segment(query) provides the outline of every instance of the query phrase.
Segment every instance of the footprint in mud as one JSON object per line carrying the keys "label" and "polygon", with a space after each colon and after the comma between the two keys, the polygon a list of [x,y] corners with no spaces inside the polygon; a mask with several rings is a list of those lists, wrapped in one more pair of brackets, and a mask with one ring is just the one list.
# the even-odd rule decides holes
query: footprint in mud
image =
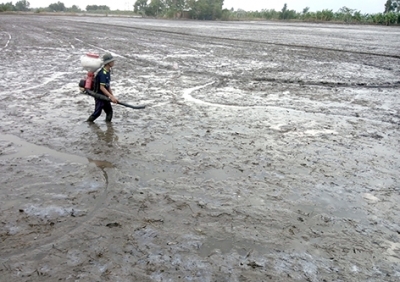
{"label": "footprint in mud", "polygon": [[106,224],[106,227],[112,228],[117,227],[122,227],[121,224],[120,224],[117,222],[112,222],[114,223],[110,223]]}

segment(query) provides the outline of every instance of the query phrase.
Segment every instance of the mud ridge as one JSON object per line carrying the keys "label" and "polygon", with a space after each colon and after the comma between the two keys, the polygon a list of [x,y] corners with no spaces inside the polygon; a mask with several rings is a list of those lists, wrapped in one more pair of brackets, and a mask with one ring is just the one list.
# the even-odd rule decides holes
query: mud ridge
{"label": "mud ridge", "polygon": [[400,81],[398,81],[394,83],[384,83],[377,85],[373,85],[365,83],[351,83],[333,82],[321,81],[317,82],[298,80],[287,80],[279,79],[264,77],[260,77],[256,78],[253,78],[254,81],[265,82],[276,82],[284,84],[294,84],[312,86],[336,87],[357,88],[375,89],[376,88],[385,88],[389,89],[394,88],[399,88],[400,86]]}
{"label": "mud ridge", "polygon": [[[376,53],[369,52],[355,51],[340,49],[304,45],[288,44],[279,43],[257,40],[253,40],[249,39],[243,40],[239,38],[234,38],[215,36],[206,35],[200,34],[194,34],[183,32],[170,31],[159,29],[150,29],[136,26],[134,27],[123,25],[117,24],[113,24],[115,25],[110,24],[110,26],[114,26],[118,28],[121,27],[129,29],[132,29],[155,32],[180,35],[191,37],[194,39],[202,38],[206,38],[220,40],[248,43],[253,43],[278,46],[296,48],[321,50],[322,51],[328,51],[344,53],[363,55],[383,57],[391,58],[400,59],[400,55],[395,55]],[[81,23],[91,24],[83,21]]]}

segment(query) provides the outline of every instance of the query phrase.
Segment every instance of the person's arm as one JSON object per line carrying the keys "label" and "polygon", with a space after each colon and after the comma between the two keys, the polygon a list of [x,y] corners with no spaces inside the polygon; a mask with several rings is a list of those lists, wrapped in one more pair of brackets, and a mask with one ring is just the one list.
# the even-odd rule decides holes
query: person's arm
{"label": "person's arm", "polygon": [[106,88],[103,84],[100,84],[100,89],[102,92],[103,93],[114,103],[118,103],[118,101],[114,96],[112,92],[111,87],[108,91]]}
{"label": "person's arm", "polygon": [[108,90],[114,97],[114,94],[111,88],[111,87],[110,85]]}

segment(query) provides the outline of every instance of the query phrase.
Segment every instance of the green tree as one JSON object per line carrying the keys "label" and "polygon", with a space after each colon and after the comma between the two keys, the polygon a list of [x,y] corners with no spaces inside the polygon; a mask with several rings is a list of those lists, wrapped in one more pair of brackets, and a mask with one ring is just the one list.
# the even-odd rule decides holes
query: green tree
{"label": "green tree", "polygon": [[135,13],[142,12],[144,13],[146,11],[147,7],[147,0],[137,0],[134,5],[134,11]]}
{"label": "green tree", "polygon": [[395,24],[397,19],[397,16],[395,12],[389,12],[384,15],[385,19],[385,20],[384,24],[389,25]]}
{"label": "green tree", "polygon": [[287,8],[287,4],[285,3],[281,11],[280,17],[281,19],[285,19],[286,18]]}
{"label": "green tree", "polygon": [[334,14],[332,10],[325,10],[327,9],[320,11],[319,10],[316,14],[317,19],[323,21],[330,21],[334,18]]}
{"label": "green tree", "polygon": [[352,22],[353,18],[353,14],[357,11],[349,8],[345,6],[341,8],[335,14],[335,19],[338,20],[346,22]]}
{"label": "green tree", "polygon": [[108,6],[104,5],[87,5],[86,7],[86,11],[110,11],[110,8]]}
{"label": "green tree", "polygon": [[234,13],[231,7],[231,10],[227,9],[223,9],[222,12],[221,19],[225,21],[229,20],[233,17],[233,13]]}
{"label": "green tree", "polygon": [[188,8],[190,9],[190,13],[191,17],[195,19],[208,20],[214,20],[222,17],[222,12],[223,0],[188,0],[187,5],[188,3]]}
{"label": "green tree", "polygon": [[372,17],[372,22],[378,24],[384,24],[385,22],[385,18],[383,13],[377,13],[379,14],[374,14]]}
{"label": "green tree", "polygon": [[181,15],[183,11],[187,8],[186,5],[186,1],[184,0],[164,0],[165,4],[165,12],[164,14],[171,18],[176,16],[179,12]]}
{"label": "green tree", "polygon": [[72,7],[67,9],[67,11],[75,13],[80,12],[81,12],[81,10],[78,6],[74,5]]}
{"label": "green tree", "polygon": [[387,2],[385,4],[385,9],[384,13],[387,13],[393,10],[393,5],[392,0],[387,0]]}
{"label": "green tree", "polygon": [[355,11],[353,14],[353,20],[355,20],[357,22],[362,22],[364,18],[361,13],[360,11]]}
{"label": "green tree", "polygon": [[294,19],[298,17],[296,11],[294,10],[290,10],[287,8],[287,4],[285,3],[280,13],[280,14],[279,18],[282,19],[288,20],[289,19]]}
{"label": "green tree", "polygon": [[58,12],[65,11],[66,9],[65,5],[63,4],[65,3],[63,3],[59,1],[59,2],[51,4],[48,7],[50,11],[53,11]]}
{"label": "green tree", "polygon": [[399,12],[400,10],[400,0],[387,0],[385,4],[385,9],[384,13],[388,13],[392,11],[394,12],[395,11]]}
{"label": "green tree", "polygon": [[0,12],[13,11],[15,10],[15,6],[11,3],[13,2],[7,2],[9,3],[4,3],[0,4]]}
{"label": "green tree", "polygon": [[28,1],[24,0],[21,0],[17,2],[16,1],[15,8],[18,12],[19,11],[29,11],[29,9],[30,3]]}
{"label": "green tree", "polygon": [[262,17],[268,20],[275,19],[279,19],[280,17],[280,12],[277,11],[273,9],[268,9],[270,10],[263,9],[261,12]]}
{"label": "green tree", "polygon": [[158,16],[164,13],[166,6],[164,1],[162,0],[151,0],[151,1],[146,10],[146,15],[153,16]]}
{"label": "green tree", "polygon": [[165,5],[169,10],[180,11],[184,10],[186,7],[186,1],[184,0],[165,0]]}

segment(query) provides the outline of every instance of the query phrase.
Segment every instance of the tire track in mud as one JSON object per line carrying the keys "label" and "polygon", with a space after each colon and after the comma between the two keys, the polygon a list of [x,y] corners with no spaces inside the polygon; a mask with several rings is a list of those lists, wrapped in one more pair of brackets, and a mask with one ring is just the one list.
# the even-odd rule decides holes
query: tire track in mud
{"label": "tire track in mud", "polygon": [[[8,259],[11,257],[20,255],[29,252],[43,248],[51,244],[52,246],[47,247],[52,248],[56,242],[61,240],[70,235],[74,231],[80,228],[97,215],[98,211],[99,211],[106,200],[110,181],[109,182],[109,177],[105,169],[108,168],[115,168],[112,164],[106,161],[101,161],[90,159],[88,157],[89,164],[94,163],[102,172],[105,180],[105,184],[104,191],[100,195],[92,206],[93,208],[90,212],[84,215],[84,220],[78,221],[77,225],[67,228],[69,227],[60,228],[49,237],[45,239],[41,240],[37,240],[35,245],[28,247],[20,249],[18,251],[6,254],[7,255],[0,255],[0,259]],[[45,153],[58,158],[70,160],[68,159],[75,156],[73,155],[67,154],[53,150],[43,146],[40,146],[35,145],[35,152],[40,151],[42,147],[43,147]],[[2,139],[0,135],[0,139],[11,140],[14,142],[20,143],[24,146],[31,144],[19,138],[14,138],[14,136],[4,135]],[[6,156],[7,158],[14,157],[14,154]],[[23,149],[22,155],[26,154]],[[17,157],[21,154],[17,152]],[[43,183],[35,183],[37,185]],[[79,155],[78,159],[82,158]]]}
{"label": "tire track in mud", "polygon": [[[313,81],[295,80],[281,79],[265,77],[255,77],[250,79],[246,78],[246,79],[255,81],[260,82],[267,82],[284,84],[304,86],[316,86],[328,88],[332,88],[335,87],[340,88],[363,89],[363,88],[368,89],[380,89],[378,88],[387,89],[391,89],[400,88],[400,81],[393,83],[385,82],[387,83],[377,84],[355,83],[332,82],[322,81]],[[241,77],[234,75],[230,76],[220,75],[213,74],[212,72],[195,72],[198,74],[204,74],[216,76],[222,80],[231,79],[236,79],[240,81]],[[190,73],[189,71],[185,74]]]}
{"label": "tire track in mud", "polygon": [[[21,93],[26,92],[30,90],[36,89],[44,86],[56,80],[66,74],[66,72],[59,72],[55,74],[53,74],[47,79],[44,82],[37,85],[25,88],[19,89],[15,89],[14,88],[13,93]],[[0,92],[0,94],[5,94],[10,92],[8,91],[6,92]],[[30,93],[29,93],[30,95],[32,94]],[[4,99],[6,99],[5,97]]]}
{"label": "tire track in mud", "polygon": [[[381,88],[400,88],[400,81],[394,84],[387,83],[371,85],[367,85],[366,83],[355,83],[357,84],[350,83],[318,81],[312,82],[314,81],[294,80],[280,79],[265,77],[256,77],[252,80],[260,82],[268,82],[284,84],[293,84],[311,86],[318,86],[328,88],[334,87],[349,88],[364,88],[368,89]],[[262,44],[271,44],[263,41],[245,40],[238,40],[230,38],[199,35],[195,35],[183,32],[167,31],[164,30],[138,27],[130,27],[130,26],[110,24],[109,26],[114,26],[120,28],[125,28],[129,30],[135,29],[145,31],[151,31],[172,34],[183,35],[188,37],[213,38],[213,39],[235,41],[250,42]],[[273,107],[281,109],[285,109],[296,110],[287,107],[271,106],[266,105],[264,106],[240,106],[209,103],[203,101],[201,102],[210,106],[230,107],[253,108],[258,108]],[[135,57],[131,58],[123,56],[114,52],[116,55],[128,60],[132,64],[136,61],[142,61],[147,63],[145,64],[150,64],[157,65],[163,68],[170,68],[167,66],[163,65],[158,62]],[[89,46],[98,50],[109,52],[108,50],[75,37],[76,41],[83,45]],[[216,74],[208,71],[195,71],[196,75],[201,74],[208,76],[216,76]],[[227,78],[231,79],[240,78],[239,76],[229,76],[217,75],[222,79]],[[388,123],[394,123],[390,122],[370,119],[364,119],[370,121]],[[93,26],[93,29],[97,30],[98,26],[94,23],[89,23],[85,22],[85,23]],[[289,46],[293,47],[299,45],[283,44],[276,44],[274,45]],[[332,115],[343,116],[343,115],[331,113],[319,113],[325,115]],[[186,71],[185,73],[190,75],[194,71]],[[343,50],[329,49],[332,51],[345,51]],[[29,88],[29,90],[39,87],[41,85]],[[56,33],[50,27],[51,33]],[[42,27],[42,29],[46,30],[49,28]],[[312,47],[317,49],[320,47]],[[359,52],[360,54],[367,52]],[[381,54],[373,54],[377,56]],[[350,118],[353,116],[345,116]],[[370,55],[373,53],[366,53]],[[221,46],[221,43],[217,44]],[[324,51],[327,48],[323,48]],[[354,53],[351,50],[350,53]]]}
{"label": "tire track in mud", "polygon": [[[239,39],[223,37],[193,34],[185,32],[169,31],[167,30],[128,26],[121,24],[106,24],[109,26],[114,26],[118,28],[124,28],[128,30],[139,30],[148,32],[163,33],[181,35],[189,37],[195,37],[196,39],[203,38],[211,38],[211,39],[249,43],[265,44],[289,47],[296,47],[306,49],[318,49],[326,51],[343,52],[353,54],[357,54],[379,56],[394,58],[400,58],[400,56],[376,53],[346,50],[313,46],[290,44],[275,43],[258,40]],[[364,88],[368,89],[385,88],[387,89],[400,87],[400,81],[393,83],[385,82],[381,84],[376,84],[370,85],[366,83],[347,83],[339,82],[317,81],[292,80],[271,78],[269,77],[256,77],[252,80],[262,82],[273,82],[285,84],[295,84],[311,86],[318,86],[330,88],[332,87],[349,88]],[[110,51],[99,46],[80,39],[76,37],[74,39],[84,45],[106,52],[110,52]],[[129,58],[130,60],[141,61],[147,64],[157,65],[163,68],[169,68],[169,67],[154,61],[144,59],[135,57],[136,58]],[[87,25],[92,25],[91,29],[98,30],[98,24],[79,20],[70,22],[77,23],[83,22]],[[215,73],[204,71],[196,71],[198,73],[215,76]],[[52,28],[42,28],[46,30],[51,30],[51,34],[55,32]],[[128,58],[114,52],[113,53],[122,58],[126,59]],[[220,42],[215,44],[220,45],[224,43]],[[235,78],[238,76],[232,76],[231,78]],[[213,44],[213,42],[208,42],[209,44]],[[229,44],[230,47],[235,45]]]}
{"label": "tire track in mud", "polygon": [[[48,32],[49,28],[47,25],[41,25],[27,24],[21,21],[12,27],[16,30],[14,37],[7,32],[10,38],[6,46],[12,40],[13,44],[7,48],[10,49],[19,49],[26,58],[26,60],[21,60],[22,62],[31,61],[27,54],[33,51],[47,53],[50,51],[54,51],[57,55],[60,54],[66,55],[66,60],[68,60],[74,55],[67,52],[72,47],[67,48],[67,46],[63,41],[59,39],[60,34],[55,32]],[[24,94],[19,97],[22,100],[27,99],[31,100],[33,95],[35,99],[39,99],[49,94],[49,92],[36,95],[35,90],[43,88],[47,85],[59,81],[57,80],[72,72],[61,71],[55,67],[47,68],[42,66],[39,71],[35,70],[36,80],[32,83],[29,81],[23,81],[23,83],[16,83],[10,87],[12,87],[12,91],[0,92],[3,97],[0,101],[4,101],[10,98],[7,94],[15,95],[13,94],[18,93]],[[15,59],[16,63],[13,62],[13,67],[18,67],[19,61]],[[32,38],[37,41],[27,43],[28,38]],[[41,44],[37,42],[47,42],[51,41],[51,44]],[[23,35],[28,33],[29,37]],[[65,34],[62,38],[66,38]],[[5,49],[0,47],[0,50]]]}
{"label": "tire track in mud", "polygon": [[96,202],[92,211],[85,215],[85,219],[81,221],[75,226],[71,228],[64,228],[68,231],[63,230],[59,230],[54,234],[48,238],[41,240],[37,240],[38,243],[33,246],[21,249],[15,252],[9,253],[6,255],[1,255],[0,258],[3,259],[8,259],[14,256],[18,256],[33,251],[43,249],[42,252],[45,251],[44,248],[53,248],[55,244],[59,241],[63,240],[65,237],[70,235],[73,231],[77,230],[83,226],[89,221],[96,216],[98,211],[100,210],[102,205],[107,197],[109,182],[108,176],[104,169],[101,169],[105,178],[106,182],[105,189]]}
{"label": "tire track in mud", "polygon": [[[393,125],[398,123],[394,121],[387,121],[353,116],[334,113],[326,113],[311,111],[301,110],[293,108],[280,106],[264,105],[260,106],[256,105],[235,105],[216,103],[207,102],[200,99],[194,98],[191,94],[196,91],[211,85],[216,82],[210,82],[203,85],[198,86],[190,88],[183,90],[183,93],[182,97],[184,100],[192,102],[196,104],[212,107],[216,107],[238,109],[264,109],[266,108],[278,110],[282,110],[309,114],[327,116],[336,116],[343,117],[354,120],[360,120],[378,123],[389,124]],[[399,116],[392,114],[396,119],[396,117],[400,118]]]}
{"label": "tire track in mud", "polygon": [[[356,51],[339,49],[323,47],[316,46],[302,45],[290,44],[271,42],[258,40],[246,39],[234,38],[215,36],[206,35],[200,34],[193,34],[185,32],[171,31],[161,29],[157,29],[147,28],[135,26],[128,26],[121,24],[107,24],[108,26],[123,27],[123,28],[139,30],[150,32],[155,32],[171,34],[182,35],[190,37],[195,37],[197,41],[200,38],[205,38],[230,41],[248,43],[252,43],[270,45],[288,47],[292,48],[313,49],[317,50],[339,52],[344,53],[365,55],[391,58],[400,59],[400,55],[395,55],[376,53],[370,52]],[[87,24],[95,25],[97,24],[85,21],[78,21],[73,22],[79,22]],[[208,42],[208,44],[213,44],[212,42]]]}
{"label": "tire track in mud", "polygon": [[[219,40],[238,41],[245,43],[252,43],[273,45],[289,47],[293,47],[307,49],[319,49],[325,51],[341,52],[353,54],[386,57],[400,59],[400,56],[375,53],[353,51],[330,48],[312,46],[274,43],[256,40],[236,39],[232,38],[201,35],[195,35],[183,32],[169,31],[158,29],[152,29],[140,27],[134,27],[123,25],[113,24],[109,24],[109,26],[114,26],[118,28],[125,28],[129,30],[133,29],[145,31],[151,31],[170,34],[183,35],[189,37],[195,37],[198,41],[198,37],[215,39]],[[319,86],[329,88],[335,87],[346,88],[356,88],[377,89],[381,88],[385,89],[400,88],[400,80],[394,83],[386,82],[379,84],[368,84],[364,82],[360,83],[352,83],[320,81],[313,81],[295,80],[279,79],[267,77],[256,77],[252,80],[260,82],[269,82],[285,84],[296,84],[310,86]],[[162,68],[170,68],[170,66],[166,66],[156,61],[154,61],[136,57],[132,58],[126,57],[119,55],[122,58],[144,62],[148,64],[156,65]],[[110,51],[89,43],[77,38],[75,39],[88,46],[107,52]],[[202,71],[196,71],[195,74],[202,74],[216,76],[216,74],[212,72]],[[221,78],[239,78],[237,75],[229,76],[220,75]],[[221,45],[221,43],[208,42],[208,44],[212,44]],[[93,23],[82,21],[88,24],[94,25]],[[185,71],[186,75],[192,71]],[[233,44],[229,44],[229,46],[234,46]]]}
{"label": "tire track in mud", "polygon": [[371,89],[384,88],[388,89],[393,88],[400,88],[400,81],[398,81],[393,84],[389,83],[377,84],[369,85],[365,83],[349,83],[335,82],[331,82],[321,81],[317,82],[298,80],[297,81],[293,80],[294,81],[283,79],[279,79],[264,77],[260,77],[258,78],[253,78],[254,81],[263,82],[277,82],[283,84],[296,84],[310,86],[319,86],[329,88],[335,87],[348,88],[364,88]]}
{"label": "tire track in mud", "polygon": [[3,47],[0,48],[0,50],[2,50],[6,49],[11,41],[12,37],[10,33],[3,31],[4,32],[0,32],[5,34],[9,37],[6,43]]}

